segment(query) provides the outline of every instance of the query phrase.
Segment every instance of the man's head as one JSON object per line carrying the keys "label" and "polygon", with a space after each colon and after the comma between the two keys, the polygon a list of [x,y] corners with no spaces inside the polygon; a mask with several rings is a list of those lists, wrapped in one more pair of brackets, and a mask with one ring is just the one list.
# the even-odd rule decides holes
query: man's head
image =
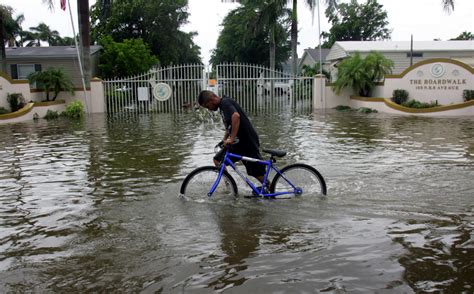
{"label": "man's head", "polygon": [[215,111],[219,108],[221,98],[219,97],[211,91],[206,90],[202,90],[204,91],[201,91],[198,97],[198,101],[199,105],[213,111]]}

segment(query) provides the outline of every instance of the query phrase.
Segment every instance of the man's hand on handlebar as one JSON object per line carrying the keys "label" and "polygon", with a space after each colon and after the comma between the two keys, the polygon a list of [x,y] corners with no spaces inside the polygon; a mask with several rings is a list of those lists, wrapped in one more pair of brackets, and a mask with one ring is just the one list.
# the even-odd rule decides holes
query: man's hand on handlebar
{"label": "man's hand on handlebar", "polygon": [[233,145],[235,140],[230,135],[224,142],[224,146],[231,145]]}

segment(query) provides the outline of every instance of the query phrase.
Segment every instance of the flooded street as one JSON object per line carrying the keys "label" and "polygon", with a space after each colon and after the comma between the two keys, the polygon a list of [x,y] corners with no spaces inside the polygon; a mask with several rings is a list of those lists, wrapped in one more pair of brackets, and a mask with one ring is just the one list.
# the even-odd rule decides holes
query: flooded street
{"label": "flooded street", "polygon": [[[215,144],[222,138],[223,130],[221,123],[189,114],[144,115],[118,118],[94,115],[83,122],[47,121],[0,125],[0,292],[125,292],[204,293],[224,291],[228,293],[301,293],[306,292],[357,293],[474,292],[474,118],[428,118],[337,112],[331,111],[307,115],[250,115],[264,147],[287,150],[287,156],[276,163],[279,167],[296,162],[305,162],[317,168],[325,178],[328,186],[328,198],[299,198],[288,200],[260,200],[241,197],[237,201],[207,202],[200,203],[185,201],[177,197],[181,181],[195,167],[211,164]],[[239,190],[244,195],[249,193],[240,181]]]}

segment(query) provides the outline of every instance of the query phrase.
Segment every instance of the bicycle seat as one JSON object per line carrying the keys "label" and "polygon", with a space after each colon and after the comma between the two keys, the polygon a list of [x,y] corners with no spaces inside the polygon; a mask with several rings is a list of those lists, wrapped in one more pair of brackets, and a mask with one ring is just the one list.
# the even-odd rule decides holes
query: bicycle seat
{"label": "bicycle seat", "polygon": [[266,153],[268,153],[272,155],[273,156],[281,157],[285,156],[287,152],[286,151],[271,149],[263,149],[262,151]]}

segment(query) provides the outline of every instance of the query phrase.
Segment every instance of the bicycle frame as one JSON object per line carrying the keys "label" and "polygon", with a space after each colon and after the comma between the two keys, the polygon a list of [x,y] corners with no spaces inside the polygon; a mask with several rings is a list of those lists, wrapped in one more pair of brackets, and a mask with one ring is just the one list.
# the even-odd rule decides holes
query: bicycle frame
{"label": "bicycle frame", "polygon": [[[227,150],[225,154],[224,158],[219,169],[219,173],[217,178],[210,190],[208,194],[210,198],[217,188],[219,184],[223,174],[226,166],[231,166],[234,171],[243,179],[256,195],[263,197],[271,197],[283,195],[298,194],[302,193],[301,189],[297,187],[281,173],[281,171],[273,165],[273,159],[265,160],[243,156],[236,154],[231,153]],[[262,185],[262,187],[260,190],[244,175],[238,170],[234,162],[229,158],[233,158],[244,161],[251,161],[260,164],[266,165],[266,171]],[[270,170],[273,170],[281,176],[293,189],[293,191],[289,191],[273,193],[264,193],[264,187],[266,187]]]}

